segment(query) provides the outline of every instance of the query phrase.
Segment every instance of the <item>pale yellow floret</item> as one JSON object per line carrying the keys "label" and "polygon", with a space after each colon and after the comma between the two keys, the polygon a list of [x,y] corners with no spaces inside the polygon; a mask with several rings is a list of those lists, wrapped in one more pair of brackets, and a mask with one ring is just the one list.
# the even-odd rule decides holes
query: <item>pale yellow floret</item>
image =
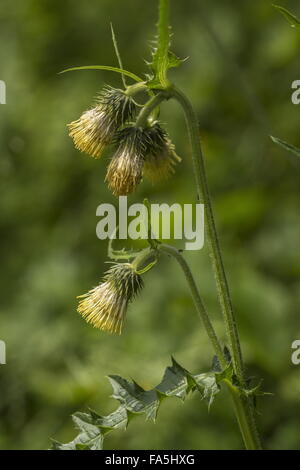
{"label": "pale yellow floret", "polygon": [[93,289],[89,292],[79,297],[81,300],[78,307],[78,311],[87,322],[92,324],[96,328],[113,333],[121,334],[127,307],[127,303],[126,298],[122,298],[113,282],[107,281]]}
{"label": "pale yellow floret", "polygon": [[79,150],[86,153],[95,158],[100,158],[105,148],[110,142],[112,137],[110,128],[108,130],[105,118],[105,113],[100,106],[84,112],[78,120],[72,122],[68,125],[70,137],[73,139],[75,147]]}
{"label": "pale yellow floret", "polygon": [[108,167],[105,181],[107,182],[110,189],[114,195],[119,196],[127,195],[133,192],[141,181],[144,160],[136,153],[132,152],[125,147],[122,151],[116,153],[116,154],[111,161]]}

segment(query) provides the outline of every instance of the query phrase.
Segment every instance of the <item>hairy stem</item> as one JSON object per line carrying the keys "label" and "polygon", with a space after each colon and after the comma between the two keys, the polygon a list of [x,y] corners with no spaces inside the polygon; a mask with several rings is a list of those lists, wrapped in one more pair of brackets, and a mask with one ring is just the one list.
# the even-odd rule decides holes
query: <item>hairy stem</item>
{"label": "hairy stem", "polygon": [[170,97],[170,96],[167,92],[163,91],[161,91],[149,100],[143,107],[137,119],[136,124],[137,127],[143,127],[147,125],[147,123],[148,119],[151,114],[162,102]]}
{"label": "hairy stem", "polygon": [[[191,144],[194,170],[199,201],[205,205],[206,215],[206,233],[217,287],[218,295],[222,310],[235,373],[241,387],[246,388],[243,360],[237,326],[234,315],[230,293],[226,276],[217,233],[208,185],[198,126],[197,119],[194,109],[187,97],[177,88],[173,87],[170,91],[173,96],[179,103],[182,107],[184,111]],[[255,442],[255,448],[261,448],[259,436],[257,431],[252,400],[246,398],[241,403],[247,420],[248,426],[251,431],[252,440]]]}
{"label": "hairy stem", "polygon": [[230,381],[225,379],[224,381],[231,395],[236,416],[246,449],[249,450],[260,450],[261,448],[259,441],[258,442],[257,437],[253,431],[251,416],[249,416],[249,409],[246,396],[242,396],[241,393],[237,387],[233,385]]}
{"label": "hairy stem", "polygon": [[157,66],[158,70],[158,77],[160,82],[163,87],[167,87],[169,83],[167,78],[168,64],[169,42],[169,22],[170,4],[170,0],[160,0],[159,7],[158,37],[158,49],[157,53],[158,57],[158,62]]}
{"label": "hairy stem", "polygon": [[200,295],[193,276],[188,264],[184,258],[179,251],[175,248],[171,246],[164,244],[158,245],[158,250],[166,253],[174,257],[177,261],[181,267],[183,271],[190,288],[193,300],[198,314],[204,326],[208,336],[213,346],[216,355],[222,367],[225,368],[227,364],[221,345],[207,312],[204,304]]}
{"label": "hairy stem", "polygon": [[154,250],[150,247],[141,251],[135,258],[132,262],[132,265],[137,272],[139,272],[139,274],[143,274],[152,268],[156,263],[158,258],[158,254],[156,250]]}
{"label": "hairy stem", "polygon": [[225,272],[217,233],[214,218],[204,162],[200,141],[200,137],[197,120],[193,107],[183,93],[174,87],[173,90],[173,96],[182,106],[185,114],[192,150],[193,163],[199,201],[205,205],[207,241],[209,245],[210,253],[216,281],[219,299],[224,316],[229,343],[232,354],[234,368],[237,376],[243,386],[245,383],[244,376],[242,355],[237,327],[233,312],[232,304]]}
{"label": "hairy stem", "polygon": [[[220,363],[223,369],[225,369],[227,365],[225,357],[218,338],[209,317],[197,287],[192,273],[187,262],[178,250],[170,245],[160,244],[158,250],[170,255],[176,259],[183,271],[191,291],[191,294],[197,311]],[[228,380],[226,378],[224,381],[229,391],[233,401],[234,410],[246,449],[250,450],[261,449],[256,433],[253,430],[252,419],[247,401],[250,400],[245,396],[243,396],[241,391]]]}
{"label": "hairy stem", "polygon": [[145,82],[139,82],[137,83],[136,83],[127,87],[126,86],[125,94],[128,96],[134,96],[139,93],[145,91],[149,91]]}
{"label": "hairy stem", "polygon": [[[142,126],[146,124],[148,118],[155,108],[172,95],[182,106],[184,110],[193,152],[193,162],[199,201],[205,205],[206,213],[206,222],[205,226],[217,287],[218,295],[224,318],[227,335],[231,352],[234,371],[241,387],[246,389],[246,382],[244,374],[244,368],[237,325],[234,316],[231,299],[219,244],[208,186],[197,121],[192,105],[182,92],[173,87],[159,93],[148,101],[138,117],[137,124]],[[159,250],[167,252],[176,258],[183,270],[190,286],[194,302],[198,313],[204,325],[221,365],[227,365],[220,344],[201,298],[189,267],[182,255],[174,248],[167,245],[159,245]],[[235,394],[230,390],[233,400],[235,411],[245,445],[247,449],[261,449],[260,438],[256,427],[255,414],[252,400],[248,397]]]}

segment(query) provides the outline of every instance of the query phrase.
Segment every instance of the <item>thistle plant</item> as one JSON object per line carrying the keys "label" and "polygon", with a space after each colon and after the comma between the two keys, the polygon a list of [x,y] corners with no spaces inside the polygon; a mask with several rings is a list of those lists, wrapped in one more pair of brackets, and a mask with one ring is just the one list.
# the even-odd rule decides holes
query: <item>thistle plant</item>
{"label": "thistle plant", "polygon": [[90,109],[84,112],[79,119],[69,124],[69,133],[74,141],[75,147],[95,158],[100,158],[106,146],[111,143],[118,128],[124,124],[130,119],[134,117],[136,109],[135,105],[130,96],[127,96],[125,92],[111,87],[106,87],[99,95],[94,106]]}
{"label": "thistle plant", "polygon": [[90,323],[94,326],[108,332],[121,334],[124,321],[128,305],[135,297],[139,293],[143,286],[143,282],[141,277],[132,264],[128,263],[116,263],[106,273],[102,283],[101,283],[86,294],[79,296],[80,300],[78,311],[86,321]]}
{"label": "thistle plant", "polygon": [[[91,66],[75,67],[65,70],[106,70],[118,73],[122,76],[124,90],[105,88],[95,106],[69,125],[70,135],[78,149],[94,157],[100,157],[105,147],[111,146],[111,157],[106,176],[109,189],[117,196],[131,194],[146,176],[155,182],[159,178],[176,177],[175,168],[180,159],[176,154],[174,145],[158,118],[160,107],[171,99],[176,100],[184,113],[190,142],[196,191],[199,202],[204,204],[206,216],[206,237],[216,283],[216,291],[223,316],[224,329],[227,337],[227,345],[221,343],[190,268],[182,253],[174,247],[148,237],[149,247],[138,253],[131,253],[124,250],[116,252],[110,244],[109,255],[114,261],[127,260],[113,265],[106,274],[102,283],[80,298],[78,310],[84,319],[97,328],[115,333],[121,333],[128,305],[142,289],[144,276],[148,270],[157,266],[164,255],[172,256],[183,271],[197,312],[210,341],[214,355],[212,371],[196,375],[191,374],[173,359],[172,366],[167,368],[161,383],[151,391],[145,391],[134,382],[129,382],[117,376],[110,377],[115,397],[121,404],[111,415],[103,417],[94,412],[74,414],[74,421],[80,432],[70,444],[53,443],[55,449],[102,449],[104,436],[114,429],[127,426],[130,416],[143,413],[149,418],[155,418],[163,397],[174,396],[185,398],[188,393],[197,392],[211,404],[215,396],[224,387],[228,389],[232,397],[233,409],[246,449],[261,449],[261,443],[256,424],[255,407],[257,395],[262,395],[259,385],[250,387],[245,371],[238,329],[222,257],[209,190],[197,119],[193,106],[183,91],[170,81],[168,73],[169,69],[180,66],[184,61],[180,59],[170,50],[171,38],[169,23],[169,0],[160,0],[159,11],[158,33],[152,53],[148,74],[143,79],[123,67],[114,33],[113,39],[120,67],[104,66]],[[142,95],[149,99],[141,104],[136,101]],[[127,85],[128,77],[136,83]]]}

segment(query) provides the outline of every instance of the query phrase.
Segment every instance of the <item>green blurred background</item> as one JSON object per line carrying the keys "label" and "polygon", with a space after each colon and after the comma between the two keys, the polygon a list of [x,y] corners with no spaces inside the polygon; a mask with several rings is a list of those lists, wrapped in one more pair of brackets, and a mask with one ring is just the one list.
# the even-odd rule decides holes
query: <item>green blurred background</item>
{"label": "green blurred background", "polygon": [[[7,364],[0,367],[0,449],[46,449],[52,437],[65,442],[76,436],[70,414],[91,407],[104,414],[116,408],[106,376],[111,373],[133,378],[145,388],[157,385],[172,355],[188,370],[197,373],[208,370],[211,363],[212,351],[196,315],[183,276],[174,261],[167,259],[145,276],[146,286],[141,296],[130,308],[122,337],[110,336],[87,325],[76,312],[76,296],[86,291],[100,279],[105,267],[107,243],[96,239],[96,207],[103,202],[115,202],[103,181],[109,154],[98,162],[75,150],[65,125],[80,116],[104,84],[121,86],[119,76],[105,72],[89,71],[58,75],[59,71],[69,66],[96,64],[116,65],[109,27],[110,20],[115,28],[126,68],[142,75],[147,71],[143,60],[149,58],[148,45],[155,33],[157,1],[91,0],[87,2],[71,0],[2,0],[0,8],[0,79],[7,83],[7,105],[0,105],[1,239],[1,297],[0,338],[7,343]],[[173,48],[178,55],[190,59],[171,75],[194,102],[198,114],[214,205],[249,374],[264,379],[264,389],[275,394],[260,401],[258,421],[267,449],[300,449],[300,368],[291,364],[291,342],[300,337],[300,252],[299,248],[300,162],[273,144],[268,137],[272,134],[300,146],[299,108],[291,103],[291,82],[299,78],[300,35],[271,7],[271,1],[218,1],[191,0],[172,2]],[[212,449],[243,448],[227,395],[223,392],[209,411],[196,394],[183,404],[174,398],[163,403],[156,425],[139,418],[126,430],[114,432],[106,439],[106,449]],[[163,107],[162,116],[183,160],[174,178],[167,183],[154,186],[144,182],[130,201],[140,201],[145,197],[161,202],[194,200],[192,167],[182,113],[175,102]],[[223,331],[207,251],[187,253],[207,305],[221,335]],[[300,14],[298,2],[290,0],[281,4]]]}

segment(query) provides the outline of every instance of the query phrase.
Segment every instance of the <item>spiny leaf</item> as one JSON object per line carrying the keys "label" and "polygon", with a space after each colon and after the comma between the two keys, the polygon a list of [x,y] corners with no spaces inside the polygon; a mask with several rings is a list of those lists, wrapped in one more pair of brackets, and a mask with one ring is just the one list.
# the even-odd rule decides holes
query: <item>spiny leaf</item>
{"label": "spiny leaf", "polygon": [[263,391],[262,388],[263,379],[258,382],[258,384],[251,388],[243,389],[245,388],[240,388],[240,392],[245,395],[248,396],[258,397],[259,396],[268,396],[273,395],[272,393]]}
{"label": "spiny leaf", "polygon": [[270,136],[273,142],[279,145],[289,152],[294,154],[300,157],[300,149],[280,139]]}
{"label": "spiny leaf", "polygon": [[116,227],[110,237],[108,247],[108,257],[111,259],[115,260],[128,259],[126,260],[132,259],[138,256],[141,251],[127,250],[124,247],[120,250],[115,250],[113,247],[113,243],[116,238],[118,227]]}
{"label": "spiny leaf", "polygon": [[167,73],[170,68],[177,67],[184,61],[180,59],[170,50],[171,40],[171,29],[169,25],[169,0],[160,0],[159,13],[159,21],[157,26],[158,30],[158,34],[154,42],[152,49],[152,61],[147,63],[151,67],[152,74],[149,79],[148,84],[149,88],[167,88],[169,82],[167,78]]}
{"label": "spiny leaf", "polygon": [[168,68],[175,68],[181,65],[181,63],[182,63],[187,60],[187,58],[183,59],[181,59],[171,51],[169,51],[168,56]]}
{"label": "spiny leaf", "polygon": [[275,5],[274,3],[273,7],[277,9],[287,20],[290,23],[291,27],[300,29],[300,21],[298,17],[293,14],[283,7],[278,5]]}
{"label": "spiny leaf", "polygon": [[105,70],[114,72],[118,73],[122,75],[125,75],[131,78],[137,82],[142,82],[143,80],[139,77],[133,73],[123,69],[111,66],[93,65],[89,66],[86,66],[72,67],[59,72],[60,74],[65,73],[70,71],[87,70]]}
{"label": "spiny leaf", "polygon": [[55,450],[87,450],[85,449],[94,450],[103,450],[103,444],[104,434],[101,428],[93,423],[92,416],[89,414],[83,413],[79,413],[72,416],[75,425],[79,430],[79,434],[74,440],[69,443],[65,444],[61,444],[55,441],[52,447]]}
{"label": "spiny leaf", "polygon": [[222,380],[232,375],[232,370],[230,364],[226,370],[219,373],[212,372],[194,375],[189,372],[180,365],[172,357],[172,365],[166,368],[162,380],[158,386],[150,390],[146,391],[134,381],[128,381],[116,375],[108,376],[113,389],[113,397],[120,402],[120,406],[108,416],[101,416],[92,410],[87,413],[76,413],[73,416],[74,423],[79,430],[79,434],[74,440],[67,444],[63,444],[53,441],[52,449],[61,450],[99,450],[103,449],[103,443],[105,435],[116,429],[126,429],[127,426],[135,416],[144,414],[146,418],[155,421],[161,402],[168,397],[176,397],[184,400],[190,392],[196,391],[200,392],[202,398],[207,400],[209,407],[220,388],[219,384]]}
{"label": "spiny leaf", "polygon": [[112,397],[118,400],[125,408],[133,414],[145,413],[147,419],[155,419],[157,411],[158,405],[157,395],[155,390],[146,391],[144,390],[134,382],[130,382],[118,376],[108,376],[113,389],[113,393]]}
{"label": "spiny leaf", "polygon": [[147,84],[149,88],[156,89],[161,89],[165,88],[168,84],[168,82],[162,79],[163,73],[167,72],[169,69],[177,67],[187,60],[187,58],[181,59],[174,54],[173,52],[169,51],[167,56],[167,60],[163,62],[165,67],[165,72],[161,71],[163,70],[159,64],[158,52],[158,48],[154,48],[152,52],[152,61],[147,63],[150,67],[153,73],[150,75],[148,75],[148,79]]}

